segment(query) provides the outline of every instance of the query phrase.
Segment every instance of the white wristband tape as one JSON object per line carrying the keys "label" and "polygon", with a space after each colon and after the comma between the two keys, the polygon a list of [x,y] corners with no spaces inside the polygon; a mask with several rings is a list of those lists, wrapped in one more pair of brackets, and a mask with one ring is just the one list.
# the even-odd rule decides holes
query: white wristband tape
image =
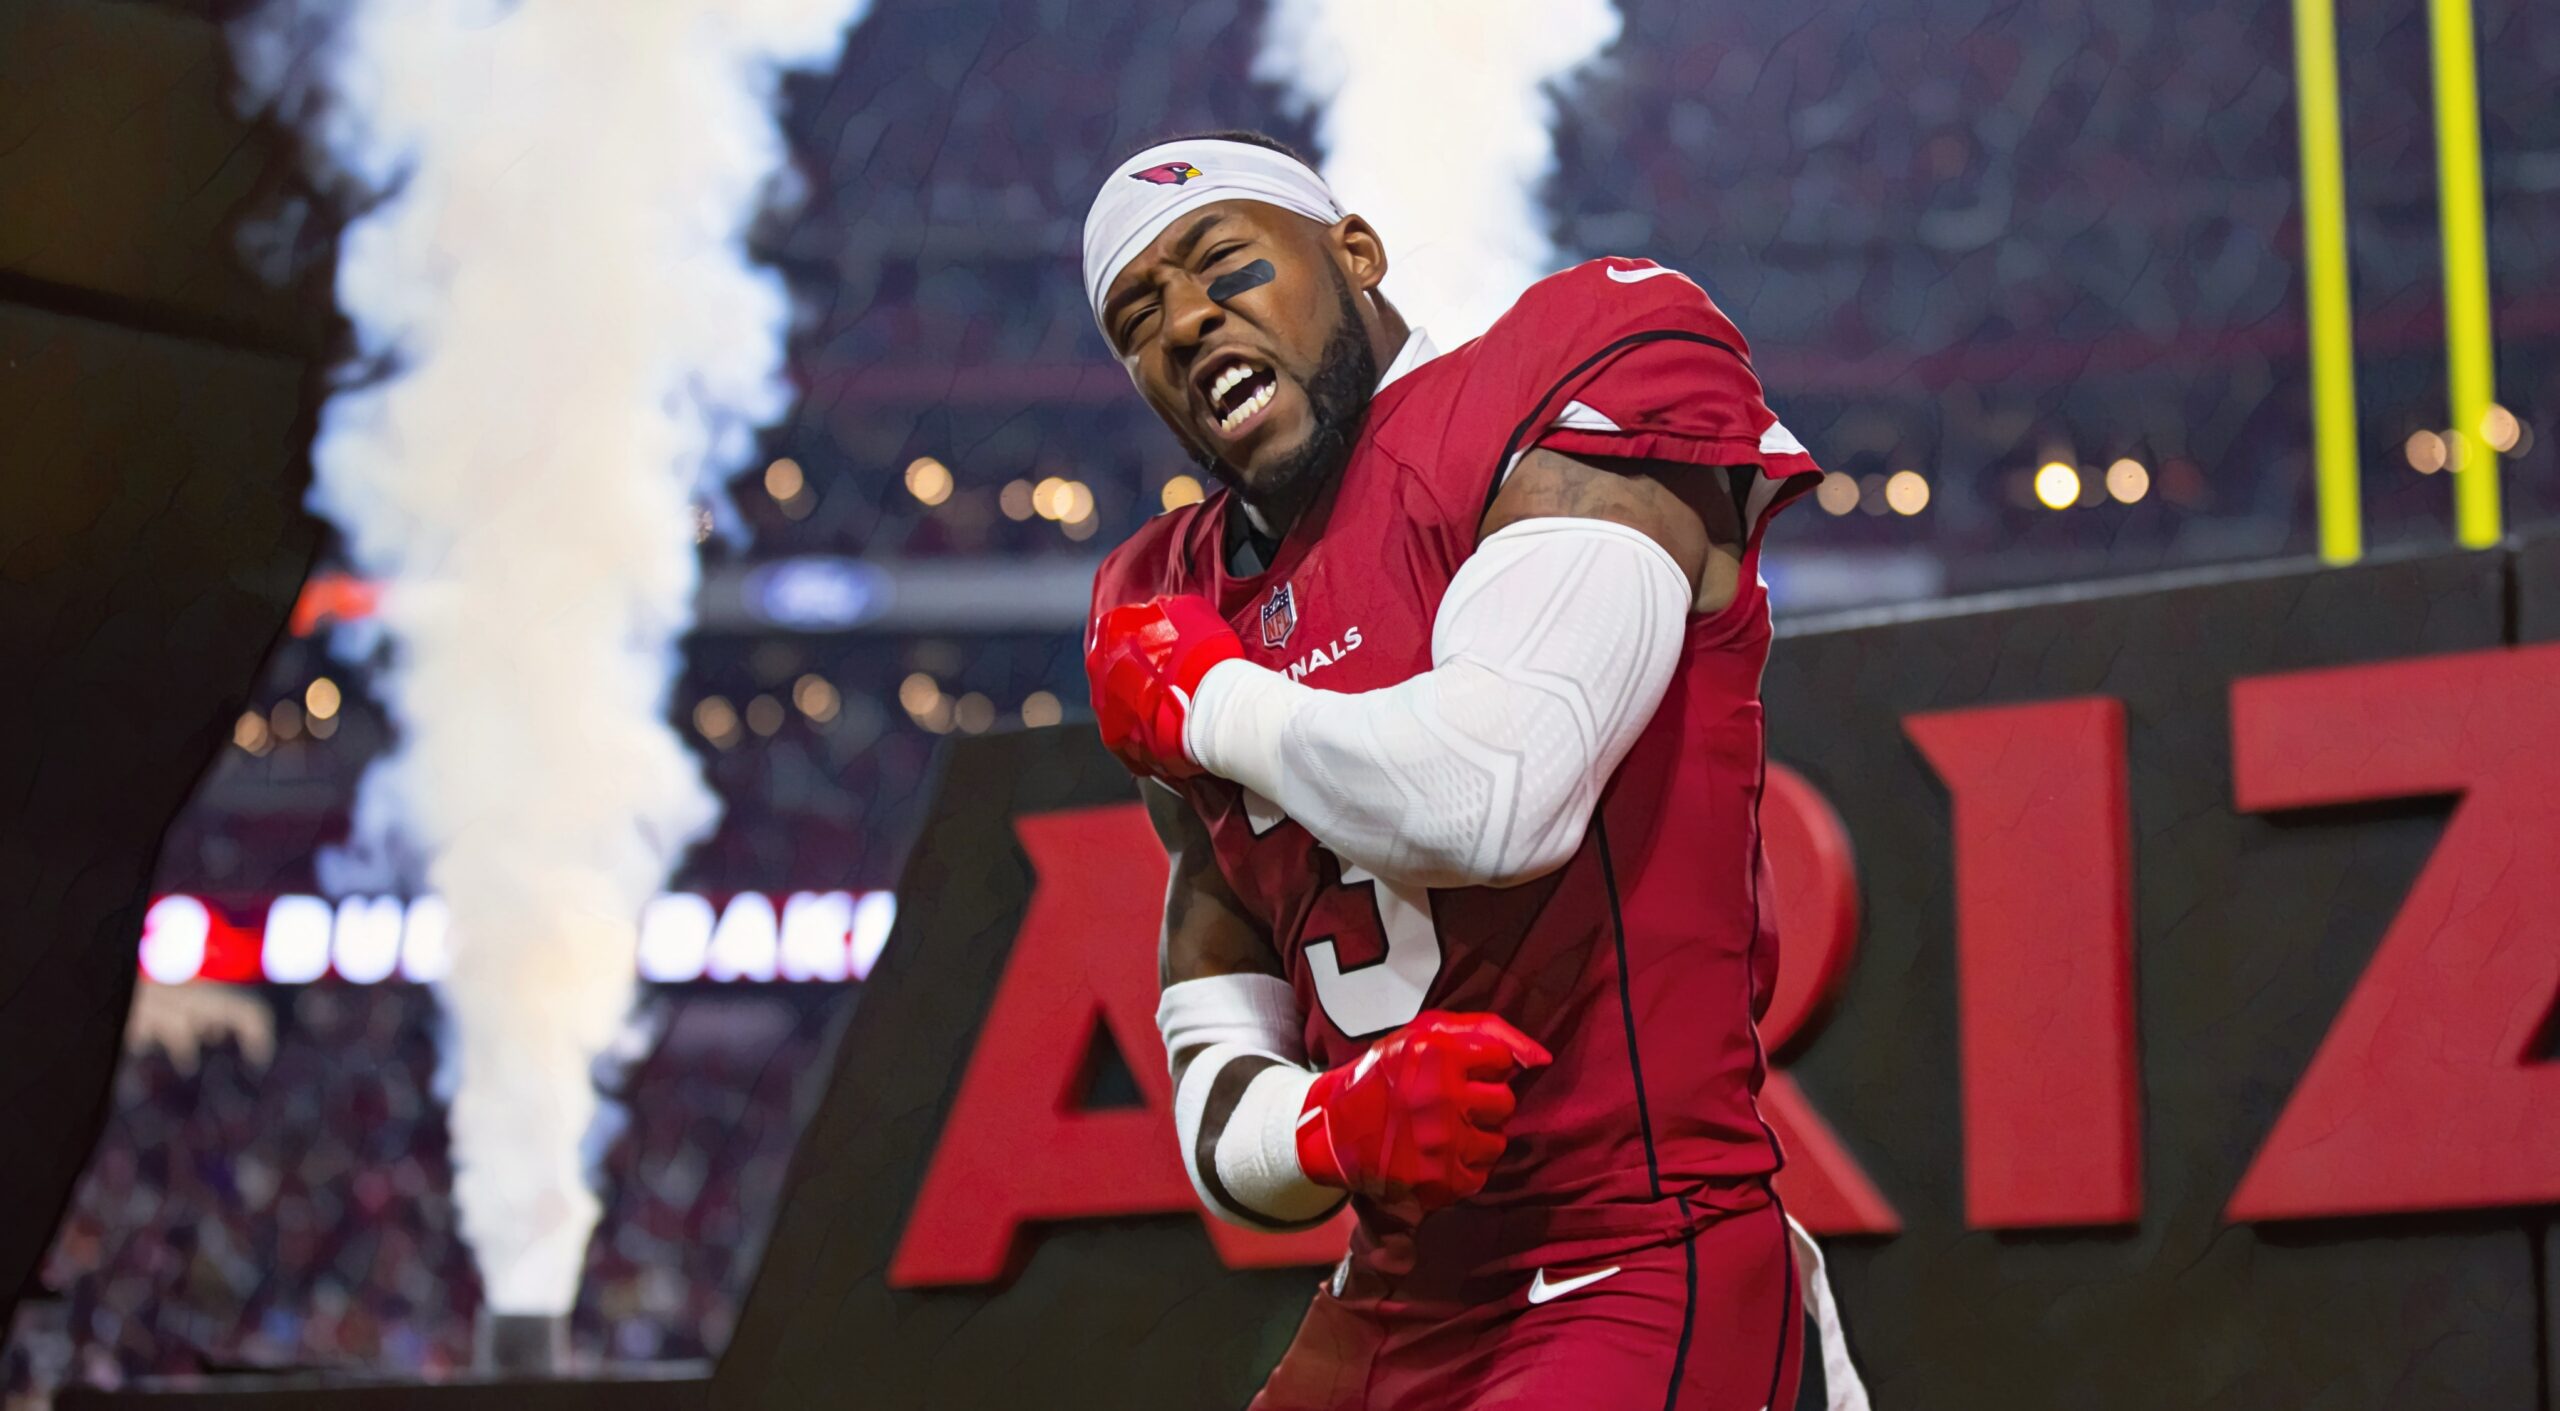
{"label": "white wristband tape", "polygon": [[[1233,1223],[1260,1228],[1303,1223],[1321,1217],[1344,1198],[1343,1192],[1308,1181],[1295,1156],[1295,1124],[1314,1075],[1301,1065],[1301,1018],[1294,991],[1278,977],[1248,974],[1191,979],[1164,989],[1157,1018],[1176,1077],[1175,1116],[1182,1163],[1205,1207]],[[1223,1070],[1247,1057],[1268,1062],[1249,1081],[1214,1138],[1207,1167],[1201,1164],[1201,1136],[1208,1105]]]}
{"label": "white wristband tape", "polygon": [[1255,1075],[1234,1107],[1216,1143],[1215,1166],[1223,1186],[1234,1200],[1255,1212],[1284,1223],[1303,1223],[1325,1215],[1344,1198],[1344,1191],[1309,1181],[1298,1158],[1295,1137],[1298,1120],[1316,1074],[1294,1065],[1269,1067]]}

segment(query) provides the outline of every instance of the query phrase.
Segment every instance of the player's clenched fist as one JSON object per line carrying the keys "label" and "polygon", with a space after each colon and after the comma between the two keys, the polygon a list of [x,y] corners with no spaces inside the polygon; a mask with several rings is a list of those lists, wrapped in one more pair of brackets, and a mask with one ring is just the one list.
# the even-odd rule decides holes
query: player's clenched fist
{"label": "player's clenched fist", "polygon": [[1310,1180],[1387,1201],[1411,1198],[1429,1211],[1479,1192],[1506,1143],[1501,1131],[1517,1104],[1509,1082],[1518,1072],[1550,1063],[1546,1049],[1494,1015],[1428,1011],[1376,1044],[1356,1062],[1318,1074],[1304,1101],[1295,1137],[1300,1164]]}
{"label": "player's clenched fist", "polygon": [[1240,638],[1208,602],[1196,595],[1168,595],[1107,610],[1097,620],[1085,663],[1104,744],[1134,771],[1169,779],[1193,776],[1202,771],[1184,747],[1184,732],[1193,696],[1210,667],[1243,654]]}

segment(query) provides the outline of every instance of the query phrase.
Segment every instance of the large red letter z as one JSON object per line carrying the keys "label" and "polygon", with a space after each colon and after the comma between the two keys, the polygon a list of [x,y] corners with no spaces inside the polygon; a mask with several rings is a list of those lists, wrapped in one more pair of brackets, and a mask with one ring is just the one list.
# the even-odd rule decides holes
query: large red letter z
{"label": "large red letter z", "polygon": [[2535,1061],[2533,1048],[2560,990],[2560,688],[2560,646],[2461,654],[2242,680],[2231,692],[2236,806],[2250,812],[2431,795],[2460,796],[2439,842],[2228,1206],[2240,1221],[2560,1202],[2560,1067]]}

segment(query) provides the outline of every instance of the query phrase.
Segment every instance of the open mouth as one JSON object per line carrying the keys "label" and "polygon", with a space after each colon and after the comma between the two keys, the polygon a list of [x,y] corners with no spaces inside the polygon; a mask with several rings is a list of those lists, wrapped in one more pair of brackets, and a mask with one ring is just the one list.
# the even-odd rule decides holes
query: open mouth
{"label": "open mouth", "polygon": [[1221,437],[1234,438],[1256,422],[1269,406],[1277,390],[1276,374],[1269,368],[1239,354],[1222,359],[1206,372],[1203,391],[1213,426]]}

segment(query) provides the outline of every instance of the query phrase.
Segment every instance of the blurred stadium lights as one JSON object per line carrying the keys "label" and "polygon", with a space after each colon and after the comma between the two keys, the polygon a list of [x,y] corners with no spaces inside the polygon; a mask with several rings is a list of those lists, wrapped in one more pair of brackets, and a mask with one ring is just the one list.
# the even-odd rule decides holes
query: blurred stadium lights
{"label": "blurred stadium lights", "polygon": [[[699,631],[752,634],[780,627],[808,633],[859,631],[868,634],[1082,632],[1098,558],[1030,556],[896,561],[870,564],[831,558],[795,559],[713,574],[706,590]],[[1769,551],[1764,557],[1774,602],[1790,612],[1943,594],[1946,575],[1941,556],[1925,548]],[[946,734],[959,722],[947,698],[931,710],[908,705],[908,714],[927,729]],[[1832,475],[1816,492],[1836,497],[1835,485],[1845,486],[1855,509],[1859,486],[1850,476]],[[1083,520],[1060,525],[1070,537],[1090,537],[1100,518],[1090,512]],[[1910,515],[1927,506],[1931,492],[1925,478],[1906,471],[1918,488]],[[1895,491],[1888,480],[1874,502],[1880,514]]]}
{"label": "blurred stadium lights", "polygon": [[1000,509],[1008,519],[1018,522],[1026,521],[1034,516],[1034,488],[1030,481],[1018,479],[1006,483],[999,496]]}
{"label": "blurred stadium lights", "polygon": [[841,709],[840,694],[831,682],[816,674],[805,674],[794,683],[793,702],[810,721],[823,724],[835,718]]}
{"label": "blurred stadium lights", "polygon": [[1080,480],[1053,475],[1044,478],[1032,490],[1031,505],[1039,517],[1070,525],[1092,519],[1096,501],[1090,487]]}
{"label": "blurred stadium lights", "polygon": [[806,518],[816,506],[816,494],[810,487],[802,467],[791,457],[781,457],[770,463],[763,477],[764,488],[788,519],[796,521]]}
{"label": "blurred stadium lights", "polygon": [[2077,503],[2082,491],[2081,477],[2075,467],[2060,461],[2045,463],[2037,472],[2034,481],[2034,492],[2039,502],[2049,509],[2060,510],[2068,508]]}
{"label": "blurred stadium lights", "polygon": [[330,677],[322,676],[312,680],[307,687],[304,696],[305,708],[310,718],[315,722],[333,719],[341,708],[342,696],[340,689]]}
{"label": "blurred stadium lights", "polygon": [[1885,481],[1884,498],[1888,506],[1896,513],[1907,517],[1919,514],[1928,506],[1932,491],[1926,478],[1914,471],[1906,469],[1895,473]]}
{"label": "blurred stadium lights", "polygon": [[2149,472],[2139,461],[2128,457],[2118,459],[2109,466],[2105,478],[2105,487],[2109,495],[2120,503],[2133,504],[2143,499],[2150,489],[2151,479]]}
{"label": "blurred stadium lights", "polygon": [[[774,633],[897,636],[934,633],[1080,632],[1098,558],[1083,555],[1025,554],[912,558],[868,562],[838,555],[804,555],[709,569],[697,604],[696,635],[740,637]],[[1824,610],[1856,603],[1902,599],[1919,579],[1902,569],[1889,587],[1880,579],[1868,591],[1830,574],[1825,557],[1836,552],[1866,563],[1879,563],[1880,547],[1844,550],[1772,548],[1767,560],[1805,565],[1799,574],[1772,575],[1774,601],[1783,611]],[[1935,503],[1936,486],[1915,471],[1901,471],[1863,490],[1857,477],[1828,474],[1814,495],[1819,506],[1835,517],[1867,506],[1872,514],[1917,515]],[[1089,486],[1061,479],[1050,492],[1053,507],[1086,509],[1083,518],[1060,523],[1061,534],[1074,541],[1092,540],[1103,526]],[[335,734],[344,692],[334,681],[306,688],[302,729],[313,736]],[[363,620],[375,606],[369,586],[339,575],[324,589],[331,600],[327,621]],[[273,746],[279,733],[264,719],[239,724],[234,740],[243,750],[261,754]],[[1935,550],[1914,546],[1890,551],[1896,561],[1925,562],[1932,592],[1944,591],[1946,573]],[[721,729],[696,728],[707,739],[735,743],[746,722],[732,711]],[[2072,477],[2061,492],[2066,506],[2082,493],[2078,473],[2065,467]],[[2049,488],[2040,472],[2037,495]]]}
{"label": "blurred stadium lights", "polygon": [[949,500],[955,487],[955,479],[945,464],[933,456],[922,456],[911,461],[905,471],[904,482],[909,493],[927,507],[938,506]]}
{"label": "blurred stadium lights", "polygon": [[1165,483],[1160,493],[1160,502],[1164,510],[1169,511],[1202,501],[1205,497],[1202,483],[1196,478],[1188,474],[1177,474]]}
{"label": "blurred stadium lights", "polygon": [[2445,438],[2431,430],[2422,429],[2412,433],[2405,444],[2406,459],[2413,469],[2422,474],[2433,474],[2443,469],[2448,459]]}
{"label": "blurred stadium lights", "polygon": [[724,750],[739,740],[739,721],[735,709],[725,697],[711,694],[696,704],[693,715],[696,730],[704,739]]}
{"label": "blurred stadium lights", "polygon": [[952,698],[942,691],[937,681],[929,673],[917,672],[906,677],[899,689],[900,704],[918,726],[936,734],[949,733],[955,722],[955,706]]}
{"label": "blurred stadium lights", "polygon": [[2501,454],[2509,454],[2516,450],[2522,438],[2522,427],[2518,418],[2503,405],[2492,404],[2482,418],[2480,434],[2490,447]]}
{"label": "blurred stadium lights", "polygon": [[[1025,554],[864,561],[835,555],[805,555],[715,568],[707,572],[697,610],[697,634],[758,635],[778,630],[809,634],[853,632],[886,636],[941,633],[1081,632],[1099,558],[1085,555]],[[1835,516],[1856,510],[1863,499],[1857,478],[1832,473],[1815,492],[1818,504]],[[1099,531],[1102,517],[1090,507],[1091,489],[1080,485],[1053,493],[1087,513],[1058,527],[1070,540],[1089,540]],[[1915,473],[1918,489],[1896,491],[1892,479],[1881,479],[1874,510],[1882,514],[1898,494],[1915,507],[1899,512],[1913,515],[1933,501],[1935,489]],[[1860,600],[1825,592],[1810,599],[1779,593],[1777,606],[1790,610],[1901,596],[1882,591]],[[1772,550],[1771,559],[1816,557],[1830,550]],[[344,620],[357,620],[371,611],[370,596],[354,599],[341,592],[342,601],[362,601],[363,611]],[[1898,550],[1936,561],[1930,549]],[[2079,495],[2078,474],[2073,471],[2068,494]]]}
{"label": "blurred stadium lights", "polygon": [[1815,493],[1817,504],[1833,517],[1847,515],[1857,508],[1860,497],[1858,482],[1852,477],[1838,472],[1825,473]]}
{"label": "blurred stadium lights", "polygon": [[1058,724],[1062,718],[1061,703],[1055,695],[1046,691],[1034,691],[1023,700],[1020,712],[1021,722],[1027,727],[1044,727]]}

